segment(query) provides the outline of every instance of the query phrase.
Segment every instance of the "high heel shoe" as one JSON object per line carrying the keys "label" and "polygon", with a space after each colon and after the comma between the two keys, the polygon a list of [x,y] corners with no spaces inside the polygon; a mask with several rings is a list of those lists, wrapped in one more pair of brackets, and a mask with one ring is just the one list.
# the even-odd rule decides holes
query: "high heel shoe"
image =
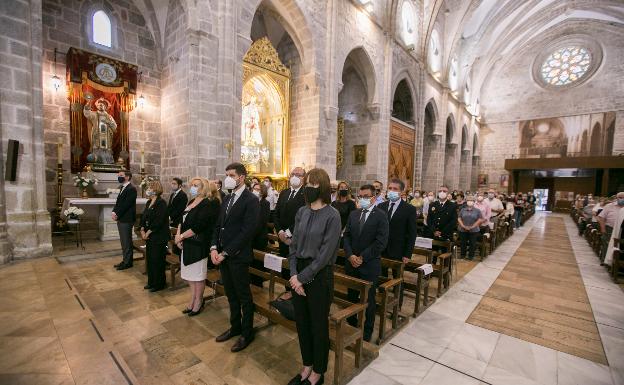
{"label": "high heel shoe", "polygon": [[187,314],[191,312],[192,312],[192,308],[186,308],[183,310],[182,311],[183,314]]}
{"label": "high heel shoe", "polygon": [[191,316],[195,316],[201,313],[204,308],[205,302],[205,300],[202,300],[202,303],[200,307],[197,311],[191,311],[186,315],[193,317]]}
{"label": "high heel shoe", "polygon": [[[320,378],[318,380],[314,385],[323,385],[324,383],[324,374],[321,374]],[[312,385],[312,383],[310,381],[309,375],[308,378],[302,382],[301,381],[301,385]]]}

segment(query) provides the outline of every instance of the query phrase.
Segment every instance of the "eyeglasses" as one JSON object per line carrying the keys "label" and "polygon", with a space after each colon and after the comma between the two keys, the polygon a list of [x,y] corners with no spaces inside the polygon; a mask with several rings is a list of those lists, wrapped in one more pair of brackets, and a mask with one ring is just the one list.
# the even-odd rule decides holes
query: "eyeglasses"
{"label": "eyeglasses", "polygon": [[370,199],[373,197],[371,196],[364,196],[360,195],[359,194],[358,199]]}

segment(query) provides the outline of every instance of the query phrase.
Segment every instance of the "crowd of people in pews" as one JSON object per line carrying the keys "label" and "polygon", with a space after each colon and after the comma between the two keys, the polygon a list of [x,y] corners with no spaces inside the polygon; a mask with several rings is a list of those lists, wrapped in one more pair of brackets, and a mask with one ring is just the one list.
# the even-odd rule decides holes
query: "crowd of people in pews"
{"label": "crowd of people in pews", "polygon": [[605,196],[601,197],[590,194],[583,195],[577,194],[574,202],[573,215],[576,214],[578,219],[579,234],[590,233],[593,231],[600,233],[600,244],[597,251],[602,265],[611,266],[614,248],[616,248],[615,239],[621,239],[624,235],[624,192],[620,192],[613,196]]}
{"label": "crowd of people in pews", "polygon": [[[417,236],[446,241],[459,237],[461,245],[461,258],[474,259],[477,239],[488,235],[499,222],[522,227],[523,212],[536,204],[532,193],[500,193],[492,189],[481,191],[449,191],[448,186],[441,186],[435,191],[410,190],[401,179],[390,179],[386,188],[381,181],[354,187],[345,181],[331,182],[327,172],[318,168],[307,171],[297,166],[290,172],[287,189],[277,192],[270,177],[250,177],[244,165],[234,162],[226,167],[224,180],[211,181],[199,176],[190,180],[187,194],[179,177],[171,179],[168,203],[162,198],[163,188],[159,181],[150,182],[145,195],[149,198],[140,222],[140,233],[147,246],[148,281],[145,289],[155,292],[165,287],[165,259],[170,238],[174,233],[173,252],[180,255],[181,277],[189,283],[189,301],[183,313],[193,317],[203,311],[205,282],[209,269],[218,269],[230,307],[230,328],[215,339],[219,343],[238,337],[230,351],[237,352],[246,348],[254,340],[253,325],[254,306],[250,284],[262,286],[262,279],[250,278],[249,267],[264,268],[254,260],[253,250],[266,250],[270,232],[279,239],[279,255],[289,260],[289,269],[283,269],[282,275],[290,284],[290,292],[280,297],[285,301],[292,301],[304,368],[288,384],[323,384],[329,350],[329,333],[328,318],[333,292],[333,265],[341,265],[347,275],[372,282],[364,324],[364,340],[370,341],[375,323],[375,295],[381,270],[380,257],[406,262],[410,257]],[[120,270],[132,267],[132,224],[135,218],[136,190],[130,182],[132,175],[128,172],[119,172],[119,182],[123,185],[113,212],[113,219],[118,219],[124,260],[114,267]],[[358,302],[359,293],[349,290],[349,301]],[[354,326],[359,321],[351,316],[347,321]],[[344,250],[344,257],[338,258],[339,249]]]}

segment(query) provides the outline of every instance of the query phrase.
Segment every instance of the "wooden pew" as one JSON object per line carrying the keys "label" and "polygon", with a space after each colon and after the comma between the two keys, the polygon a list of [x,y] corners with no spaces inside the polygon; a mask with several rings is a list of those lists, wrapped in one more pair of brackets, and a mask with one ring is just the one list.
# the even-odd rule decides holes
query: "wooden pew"
{"label": "wooden pew", "polygon": [[[611,274],[612,278],[616,284],[620,283],[619,277],[622,273],[622,269],[624,269],[624,253],[618,250],[613,250],[613,258],[611,268]],[[623,242],[619,238],[614,238],[614,246],[620,249]]]}
{"label": "wooden pew", "polygon": [[[436,297],[429,297],[430,278],[431,274],[425,275],[423,270],[420,268],[423,264],[413,260],[409,260],[405,266],[404,271],[416,274],[416,282],[412,282],[404,277],[404,281],[403,285],[404,289],[413,292],[415,295],[415,304],[412,316],[415,317],[431,305],[435,301]],[[425,257],[425,261],[431,261],[434,251],[420,248],[414,248],[413,250],[412,259],[416,255],[420,255]],[[422,308],[421,305],[421,299],[422,301]]]}
{"label": "wooden pew", "polygon": [[[452,251],[452,245],[451,241],[445,241],[433,240],[432,243],[433,246],[443,247],[448,251],[444,253],[441,253],[434,250],[431,250],[414,247],[413,254],[421,255],[423,254],[418,252],[422,250],[431,251],[430,257],[427,259],[426,263],[431,263],[433,267],[433,271],[431,275],[438,278],[438,284],[437,297],[440,297],[449,287],[451,282],[452,276],[451,268],[453,260]],[[437,258],[436,264],[432,264],[433,258],[435,255]]]}
{"label": "wooden pew", "polygon": [[[360,296],[360,303],[354,304],[336,296],[333,297],[333,302],[341,308],[330,313],[329,317],[330,333],[330,348],[335,353],[334,376],[334,384],[346,384],[353,376],[343,377],[343,361],[345,350],[349,348],[354,353],[355,368],[361,368],[363,358],[375,358],[379,352],[365,347],[363,339],[363,325],[364,316],[367,305],[367,296],[371,283],[351,277],[338,272],[334,272],[334,284],[358,291]],[[281,274],[270,270],[265,271],[250,267],[248,273],[261,277],[269,282],[268,289],[250,285],[252,293],[256,312],[267,318],[270,322],[281,325],[296,332],[296,322],[286,319],[268,303],[275,299],[275,285],[280,284],[286,287],[289,286],[289,282],[281,277]],[[224,295],[224,289],[222,285],[218,284],[219,274],[217,270],[210,270],[207,279],[209,286],[213,288],[218,295]],[[358,327],[349,326],[347,319],[352,316],[358,316]],[[264,261],[265,252],[254,250],[254,258],[259,261]],[[288,268],[288,259],[283,259],[282,268]]]}
{"label": "wooden pew", "polygon": [[174,239],[178,229],[173,227],[169,229],[171,234],[171,239],[168,243],[168,252],[165,258],[167,267],[169,271],[170,277],[170,289],[174,290],[176,286],[176,275],[181,269],[180,256],[174,253],[174,248],[175,244]]}

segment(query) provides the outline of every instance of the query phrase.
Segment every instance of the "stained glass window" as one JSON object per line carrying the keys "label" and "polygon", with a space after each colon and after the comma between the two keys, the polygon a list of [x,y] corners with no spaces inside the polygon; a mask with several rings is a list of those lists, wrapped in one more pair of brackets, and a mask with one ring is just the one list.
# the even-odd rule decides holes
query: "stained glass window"
{"label": "stained glass window", "polygon": [[92,22],[93,34],[93,42],[110,48],[112,44],[111,22],[107,14],[104,11],[100,10],[93,14]]}
{"label": "stained glass window", "polygon": [[543,79],[547,84],[555,86],[563,86],[577,81],[584,76],[589,69],[591,64],[592,58],[591,54],[588,49],[577,46],[570,46],[557,49],[546,58],[541,67],[541,75]]}

